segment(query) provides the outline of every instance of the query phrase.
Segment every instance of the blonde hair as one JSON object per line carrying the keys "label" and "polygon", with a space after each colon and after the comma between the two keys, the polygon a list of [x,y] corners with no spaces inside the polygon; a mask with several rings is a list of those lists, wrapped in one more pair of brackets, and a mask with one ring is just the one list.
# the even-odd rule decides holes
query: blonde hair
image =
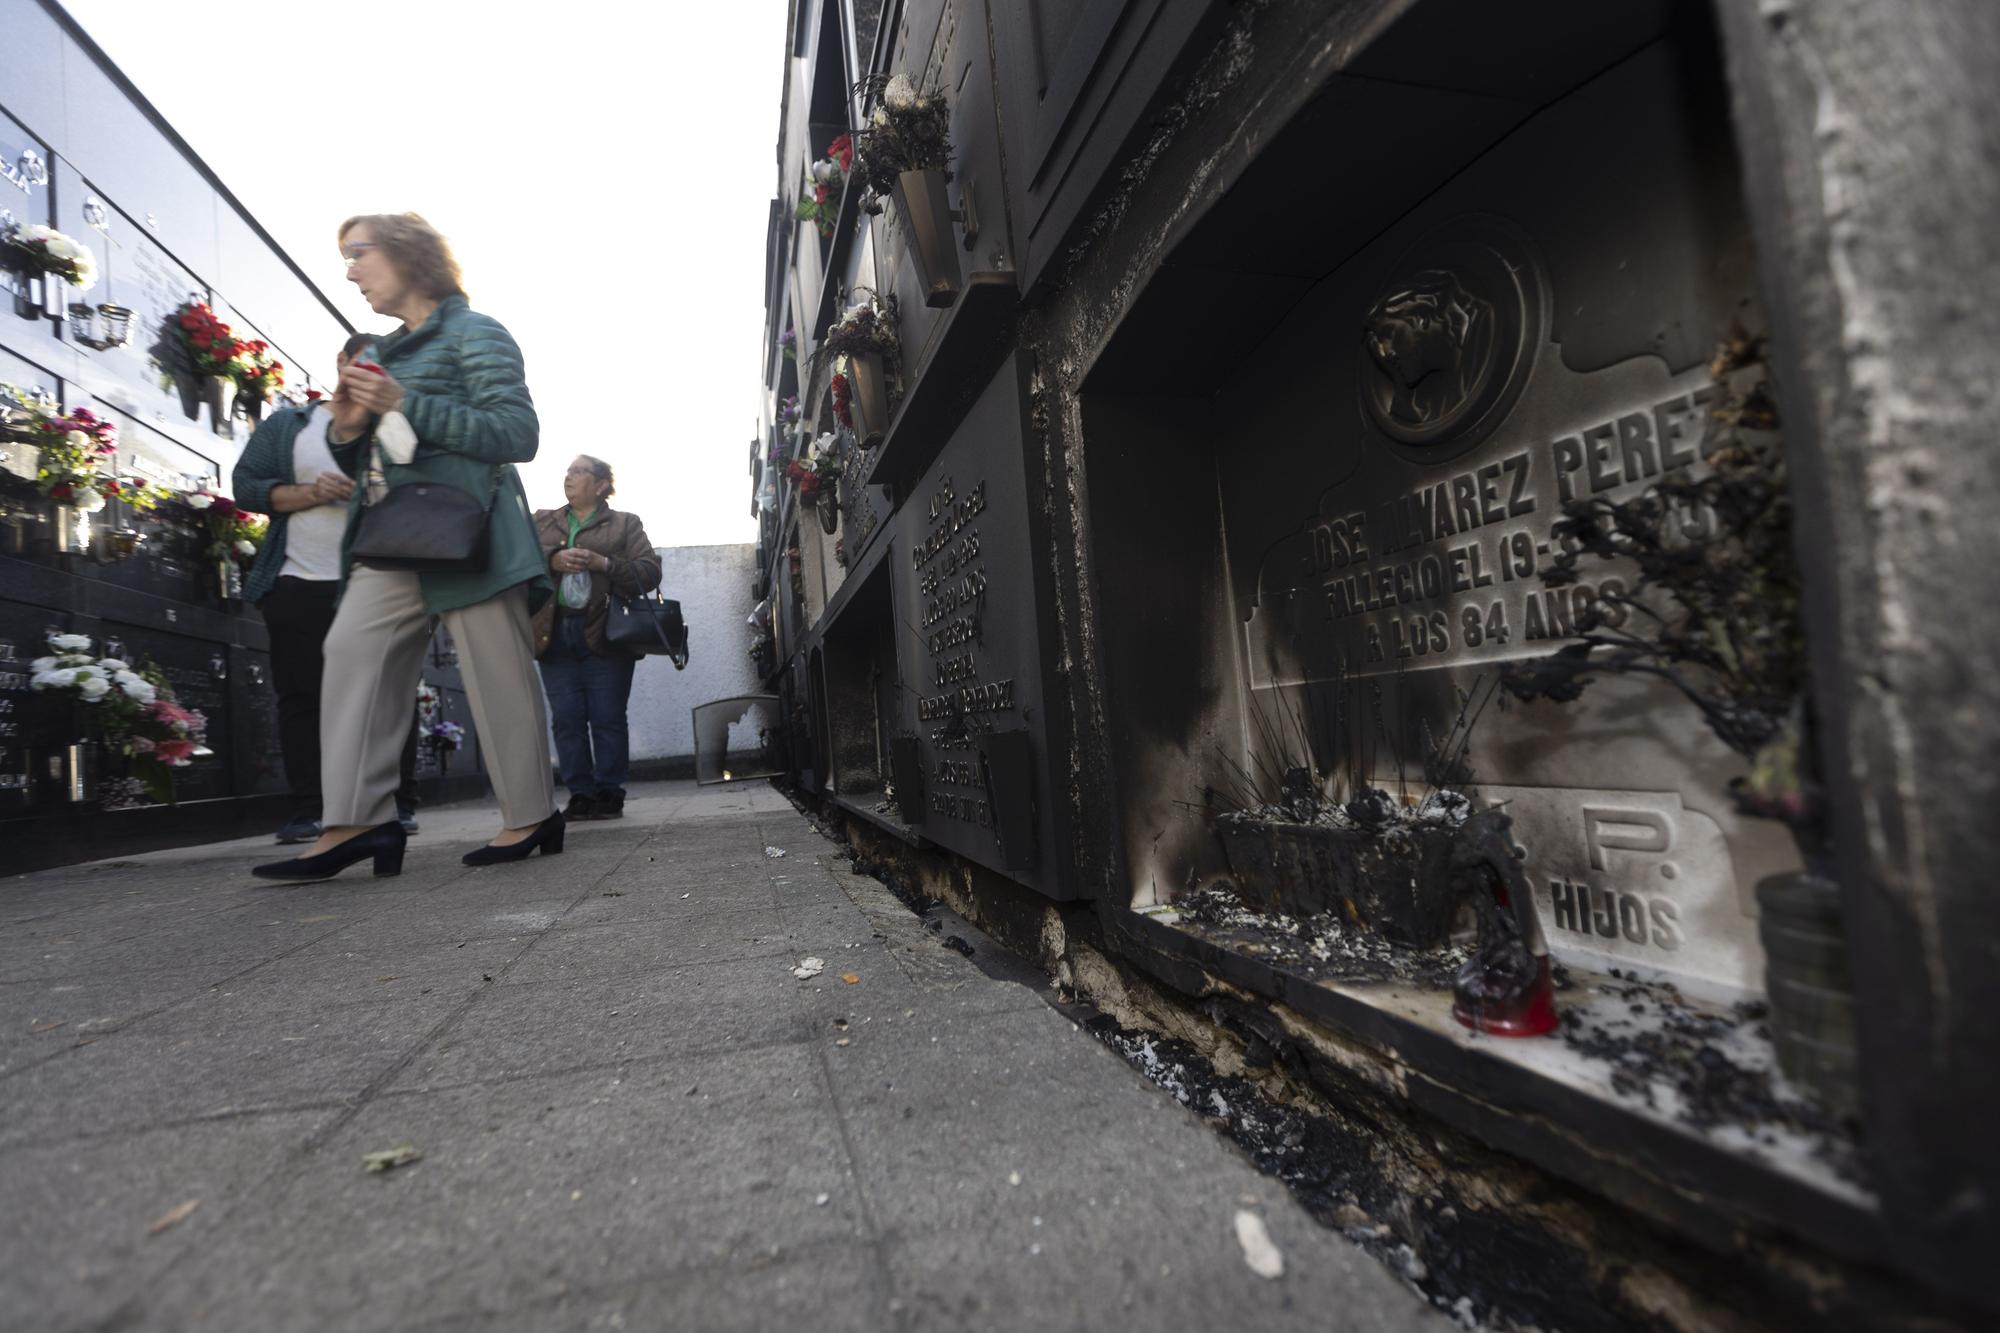
{"label": "blonde hair", "polygon": [[345,236],[356,226],[366,224],[371,230],[374,241],[404,279],[432,299],[463,293],[462,274],[446,240],[424,217],[412,211],[399,214],[366,214],[350,217],[339,227],[338,240],[344,243]]}

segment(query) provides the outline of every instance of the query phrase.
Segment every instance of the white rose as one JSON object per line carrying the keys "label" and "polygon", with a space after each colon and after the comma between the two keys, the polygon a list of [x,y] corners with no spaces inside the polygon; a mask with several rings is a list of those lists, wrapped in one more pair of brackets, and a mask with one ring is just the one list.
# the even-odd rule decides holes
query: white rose
{"label": "white rose", "polygon": [[49,635],[49,643],[60,652],[77,652],[89,650],[93,642],[90,637],[76,634],[58,633]]}
{"label": "white rose", "polygon": [[89,448],[92,443],[90,437],[81,431],[73,430],[66,433],[63,441],[66,446],[73,449],[82,450]]}
{"label": "white rose", "polygon": [[910,108],[916,99],[915,90],[906,76],[899,74],[890,79],[884,91],[883,105],[891,110],[900,111]]}
{"label": "white rose", "polygon": [[77,683],[78,671],[73,668],[64,668],[47,673],[47,684],[65,688],[72,686]]}
{"label": "white rose", "polygon": [[256,555],[257,547],[255,543],[247,539],[237,540],[234,546],[235,551],[240,555],[247,557]]}
{"label": "white rose", "polygon": [[838,168],[831,160],[821,160],[814,163],[811,174],[815,182],[819,184],[829,184],[838,176]]}
{"label": "white rose", "polygon": [[104,508],[107,502],[105,496],[93,487],[87,487],[76,498],[75,507],[80,513],[89,514],[98,512]]}
{"label": "white rose", "polygon": [[38,675],[58,668],[58,658],[51,656],[46,656],[32,660],[30,665],[31,671]]}
{"label": "white rose", "polygon": [[78,687],[87,702],[96,702],[111,690],[111,683],[102,676],[93,675],[78,681]]}
{"label": "white rose", "polygon": [[142,704],[150,704],[155,701],[157,694],[156,687],[142,678],[135,677],[129,680],[121,678],[119,684],[124,694]]}
{"label": "white rose", "polygon": [[129,664],[119,659],[106,657],[99,660],[96,665],[107,671],[123,674],[130,674]]}
{"label": "white rose", "polygon": [[198,511],[208,509],[213,503],[215,497],[206,493],[197,491],[188,494],[185,498],[188,505]]}

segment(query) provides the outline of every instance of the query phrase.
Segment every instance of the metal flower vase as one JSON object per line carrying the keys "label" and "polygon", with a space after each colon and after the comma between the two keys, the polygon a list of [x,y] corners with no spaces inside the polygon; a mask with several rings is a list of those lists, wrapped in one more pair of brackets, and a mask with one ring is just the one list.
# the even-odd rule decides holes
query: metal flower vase
{"label": "metal flower vase", "polygon": [[17,288],[13,297],[14,310],[17,316],[26,320],[36,320],[43,316],[46,302],[47,278],[39,273],[22,270],[16,273]]}
{"label": "metal flower vase", "polygon": [[171,378],[178,395],[183,413],[190,420],[198,420],[204,396],[205,382],[191,374],[181,371],[171,372]]}
{"label": "metal flower vase", "polygon": [[235,559],[226,557],[215,561],[218,597],[226,603],[241,600],[243,590],[242,573],[241,567]]}
{"label": "metal flower vase", "polygon": [[850,355],[848,365],[852,392],[849,401],[849,414],[853,421],[856,436],[862,448],[871,448],[880,443],[886,433],[888,421],[888,406],[885,376],[881,355],[872,354]]}
{"label": "metal flower vase", "polygon": [[25,731],[29,803],[44,808],[76,804],[96,799],[98,771],[97,747],[85,738],[85,717],[79,705],[55,706],[33,717]]}
{"label": "metal flower vase", "polygon": [[839,497],[838,482],[836,481],[827,486],[816,502],[815,508],[822,531],[830,537],[837,532],[839,521]]}
{"label": "metal flower vase", "polygon": [[1854,1028],[1854,998],[1838,883],[1809,865],[1807,869],[1765,877],[1757,885],[1760,939],[1766,956],[1766,989],[1771,1011],[1771,1030],[1779,1066],[1788,1079],[1838,1116],[1853,1117],[1859,1114],[1858,1050]]}
{"label": "metal flower vase", "polygon": [[947,308],[954,304],[962,286],[962,273],[956,248],[953,218],[946,192],[946,175],[940,168],[901,172],[893,188],[894,198],[910,235],[911,247],[928,307]]}
{"label": "metal flower vase", "polygon": [[225,437],[233,436],[232,406],[235,393],[235,384],[231,378],[220,376],[209,376],[205,384],[205,400],[209,409],[212,429],[215,434]]}

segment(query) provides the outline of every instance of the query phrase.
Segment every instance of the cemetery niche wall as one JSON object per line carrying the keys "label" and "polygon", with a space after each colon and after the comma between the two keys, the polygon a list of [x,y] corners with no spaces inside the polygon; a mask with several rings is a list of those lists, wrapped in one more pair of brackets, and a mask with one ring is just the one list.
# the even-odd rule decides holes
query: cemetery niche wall
{"label": "cemetery niche wall", "polygon": [[[0,383],[22,391],[0,418],[0,837],[12,872],[163,846],[272,831],[289,815],[264,623],[240,598],[245,561],[227,557],[203,495],[221,494],[253,423],[224,396],[198,410],[163,380],[152,350],[183,301],[206,302],[244,339],[264,339],[288,370],[285,389],[302,395],[353,329],[316,284],[277,245],[58,4],[0,0],[0,27],[23,53],[0,85],[0,221],[50,226],[92,251],[95,281],[86,289],[0,267],[8,317],[0,319]],[[84,740],[65,704],[32,687],[33,662],[49,655],[51,632],[88,636],[96,654],[157,667],[181,704],[205,715],[207,753],[175,773],[175,805],[159,804],[121,774],[119,758]],[[114,426],[116,453],[95,461],[98,477],[143,485],[158,504],[130,504],[128,493],[57,492],[43,471],[34,416],[82,411]],[[441,635],[426,660],[425,677],[437,690],[434,718],[466,729],[466,749],[419,746],[418,771],[427,797],[479,794],[485,780],[452,650]],[[99,304],[129,312],[128,339],[96,338],[72,307]],[[324,277],[339,275],[330,250]]]}
{"label": "cemetery niche wall", "polygon": [[[1922,1237],[1970,1234],[1952,1172],[1986,1148],[1934,1151],[1908,1134],[1926,1106],[1992,1105],[1960,1043],[1927,1048],[1958,1073],[1947,1092],[1928,1082],[1912,1029],[1926,996],[1962,1017],[1961,966],[1984,946],[1911,932],[1922,883],[1867,883],[1850,848],[1818,903],[1836,927],[1811,938],[1759,906],[1761,886],[1811,877],[1785,824],[1740,813],[1731,783],[1750,769],[1743,744],[1667,683],[1603,676],[1570,702],[1525,702],[1502,687],[1623,608],[1637,571],[1592,557],[1566,578],[1565,505],[1632,501],[1731,471],[1744,440],[1774,445],[1799,519],[1787,586],[1825,597],[1830,573],[1859,570],[1862,463],[1824,461],[1813,411],[1850,410],[1819,252],[1812,64],[1796,33],[1826,20],[1766,6],[1554,3],[1533,20],[1472,0],[1344,5],[1137,0],[1086,7],[914,0],[884,7],[876,45],[825,41],[852,5],[800,5],[774,216],[786,219],[828,129],[861,129],[881,107],[863,88],[835,128],[826,87],[892,74],[949,96],[961,288],[949,307],[924,302],[900,205],[841,211],[833,233],[774,228],[767,385],[783,461],[832,428],[809,351],[859,286],[897,298],[896,397],[882,442],[850,450],[838,528],[778,488],[762,553],[774,607],[768,681],[787,722],[792,776],[886,880],[937,896],[1127,1025],[1214,1035],[1217,1052],[1366,1121],[1384,1153],[1437,1189],[1397,1238],[1469,1265],[1488,1226],[1527,1222],[1576,1264],[1553,1306],[1547,1272],[1521,1273],[1519,1322],[1579,1327],[1617,1318],[1708,1328],[1722,1322],[1900,1327],[1933,1298],[1989,1301]],[[1503,886],[1529,960],[1550,959],[1557,1027],[1540,1040],[1497,1040],[1460,1022],[1453,990],[1497,914]],[[1880,630],[1867,590],[1836,612],[1769,604],[1828,711],[1873,664],[1844,657]],[[1830,760],[1823,776],[1836,839],[1895,838],[1913,798],[1846,791]],[[1813,998],[1824,1084],[1792,1076],[1780,992]],[[1710,507],[1668,512],[1670,541],[1742,543]],[[1861,903],[1895,928],[1838,939],[1838,920]],[[1459,1191],[1460,1175],[1522,1184],[1507,1204]],[[1669,1318],[1624,1284],[1638,1272],[1681,1303]],[[1767,85],[1783,84],[1781,135],[1757,119]],[[1579,1240],[1571,1205],[1609,1228]],[[1773,223],[1771,190],[1807,216]]]}

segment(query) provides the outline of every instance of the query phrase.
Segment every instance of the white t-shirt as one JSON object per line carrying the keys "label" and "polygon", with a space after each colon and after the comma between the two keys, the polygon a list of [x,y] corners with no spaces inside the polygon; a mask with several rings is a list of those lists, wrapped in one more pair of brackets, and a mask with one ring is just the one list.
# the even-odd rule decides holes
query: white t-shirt
{"label": "white t-shirt", "polygon": [[[339,502],[290,513],[286,533],[286,559],[279,575],[318,581],[331,581],[339,578],[341,545],[348,519],[348,505]],[[296,484],[311,485],[322,472],[341,472],[327,442],[331,412],[315,409],[293,441],[293,472]]]}

